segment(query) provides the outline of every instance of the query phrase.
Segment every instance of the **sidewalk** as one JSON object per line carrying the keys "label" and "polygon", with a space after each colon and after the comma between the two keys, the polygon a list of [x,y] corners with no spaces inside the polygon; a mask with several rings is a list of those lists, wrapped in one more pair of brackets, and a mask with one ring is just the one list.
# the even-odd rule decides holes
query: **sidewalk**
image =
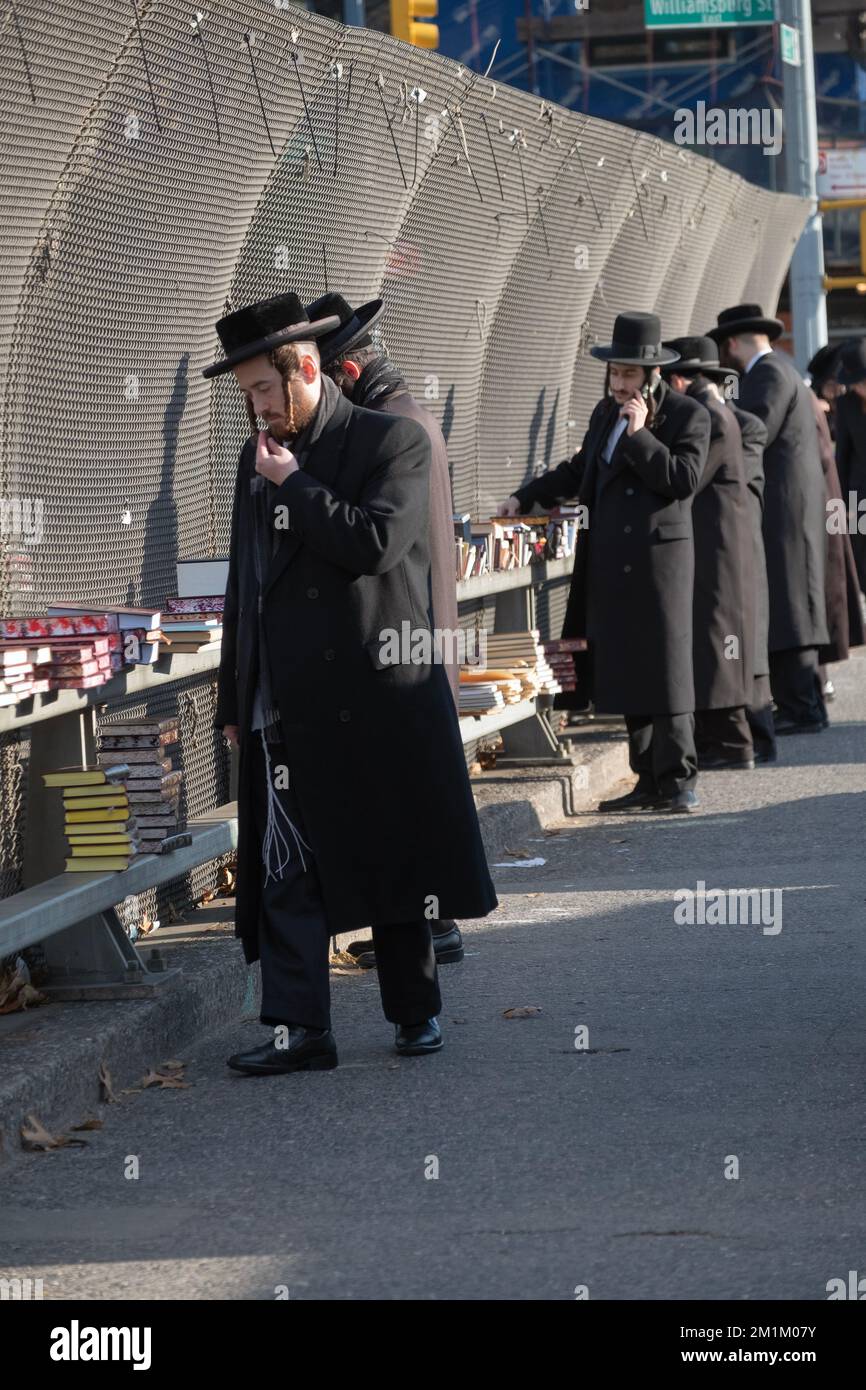
{"label": "sidewalk", "polygon": [[[501,905],[487,920],[465,923],[466,960],[442,969],[444,1050],[432,1058],[398,1059],[372,974],[333,976],[333,998],[340,1067],[329,1073],[251,1079],[229,1072],[225,1056],[265,1036],[251,1008],[181,1051],[172,1039],[148,1063],[181,1057],[190,1089],[149,1090],[97,1110],[106,1123],[85,1149],[24,1156],[3,1168],[7,1274],[44,1278],[46,1297],[272,1299],[279,1284],[299,1299],[571,1299],[582,1285],[593,1299],[826,1299],[826,1281],[866,1269],[866,1215],[863,1198],[866,959],[863,944],[866,777],[866,660],[860,657],[831,671],[839,693],[826,734],[782,741],[783,762],[748,773],[715,773],[700,778],[701,814],[690,816],[581,814],[508,834],[507,846],[545,859],[543,866],[493,868]],[[710,888],[781,888],[783,926],[677,924],[674,895],[701,882]],[[227,943],[205,939],[192,947],[202,961]],[[240,974],[225,984],[227,1010],[242,992]],[[141,1162],[137,1182],[122,1176],[130,1154]],[[534,1017],[504,1018],[512,1007],[541,1009]],[[0,1045],[4,1075],[14,1063],[8,1040]],[[73,1123],[93,1112],[69,1107]]]}

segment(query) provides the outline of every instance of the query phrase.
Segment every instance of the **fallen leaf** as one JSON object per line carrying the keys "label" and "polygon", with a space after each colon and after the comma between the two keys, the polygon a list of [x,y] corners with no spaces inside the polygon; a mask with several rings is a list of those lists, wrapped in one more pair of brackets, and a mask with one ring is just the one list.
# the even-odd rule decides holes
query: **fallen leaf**
{"label": "fallen leaf", "polygon": [[141,1081],[141,1088],[156,1086],[163,1088],[189,1088],[191,1083],[185,1081],[175,1074],[168,1074],[151,1070]]}
{"label": "fallen leaf", "polygon": [[35,1151],[41,1151],[70,1146],[87,1146],[87,1141],[82,1139],[72,1139],[66,1135],[54,1136],[47,1131],[35,1115],[30,1114],[25,1117],[25,1123],[19,1128],[23,1147],[28,1150]]}
{"label": "fallen leaf", "polygon": [[521,849],[512,849],[505,845],[504,851],[517,858],[531,858],[532,856],[531,852]]}
{"label": "fallen leaf", "polygon": [[47,997],[34,988],[19,970],[12,973],[7,973],[0,983],[0,1015],[25,1010],[33,1005],[48,1002]]}
{"label": "fallen leaf", "polygon": [[553,836],[558,835],[562,833],[559,829],[545,829],[543,833],[548,836]]}
{"label": "fallen leaf", "polygon": [[540,1015],[542,1011],[540,1007],[536,1006],[511,1007],[503,1012],[503,1017],[511,1019],[516,1018],[526,1018]]}
{"label": "fallen leaf", "polygon": [[92,1130],[97,1130],[102,1128],[104,1122],[100,1119],[94,1118],[90,1118],[79,1124],[71,1126],[73,1131]]}
{"label": "fallen leaf", "polygon": [[116,1102],[117,1098],[113,1090],[113,1085],[111,1076],[105,1063],[101,1061],[99,1069],[98,1076],[101,1088],[101,1099],[107,1103],[111,1103]]}

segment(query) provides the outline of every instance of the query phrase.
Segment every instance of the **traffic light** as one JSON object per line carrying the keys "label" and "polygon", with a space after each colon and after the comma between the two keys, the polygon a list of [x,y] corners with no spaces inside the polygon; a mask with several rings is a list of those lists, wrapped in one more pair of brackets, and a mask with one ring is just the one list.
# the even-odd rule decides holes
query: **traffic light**
{"label": "traffic light", "polygon": [[390,0],[391,31],[394,36],[416,46],[429,49],[437,49],[439,44],[439,28],[437,24],[417,23],[418,19],[436,18],[438,14],[438,0]]}

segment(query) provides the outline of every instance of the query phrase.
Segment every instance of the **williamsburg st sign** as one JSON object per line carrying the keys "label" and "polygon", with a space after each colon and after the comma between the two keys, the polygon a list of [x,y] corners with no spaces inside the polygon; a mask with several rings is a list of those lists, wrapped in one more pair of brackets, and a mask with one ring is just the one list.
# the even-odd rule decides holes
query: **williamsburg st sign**
{"label": "williamsburg st sign", "polygon": [[775,23],[775,0],[644,0],[645,28],[737,27],[748,25],[767,25]]}

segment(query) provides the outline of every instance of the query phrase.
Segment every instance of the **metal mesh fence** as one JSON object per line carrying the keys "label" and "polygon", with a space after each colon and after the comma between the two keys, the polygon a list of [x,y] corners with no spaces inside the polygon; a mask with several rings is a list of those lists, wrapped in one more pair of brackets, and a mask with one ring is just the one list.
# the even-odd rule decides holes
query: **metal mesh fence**
{"label": "metal mesh fence", "polygon": [[[535,470],[549,466],[577,446],[604,372],[583,350],[606,335],[621,308],[656,308],[667,336],[707,329],[719,309],[748,295],[772,311],[807,208],[800,200],[755,189],[719,166],[658,139],[545,104],[380,33],[342,27],[278,0],[215,0],[201,24],[181,0],[14,0],[0,18],[2,258],[0,262],[0,497],[41,500],[44,540],[24,553],[4,536],[0,613],[37,613],[56,600],[159,603],[175,590],[176,558],[226,552],[235,464],[248,424],[232,374],[207,383],[199,373],[219,352],[213,324],[227,309],[291,288],[310,298],[335,287],[354,301],[384,295],[384,342],[414,391],[436,414],[448,439],[455,507],[484,516]],[[202,809],[217,802],[225,761],[210,746],[184,750],[188,790]],[[542,606],[549,636],[564,604],[564,590]],[[202,720],[209,696],[192,681]],[[149,700],[148,713],[188,692]]]}

